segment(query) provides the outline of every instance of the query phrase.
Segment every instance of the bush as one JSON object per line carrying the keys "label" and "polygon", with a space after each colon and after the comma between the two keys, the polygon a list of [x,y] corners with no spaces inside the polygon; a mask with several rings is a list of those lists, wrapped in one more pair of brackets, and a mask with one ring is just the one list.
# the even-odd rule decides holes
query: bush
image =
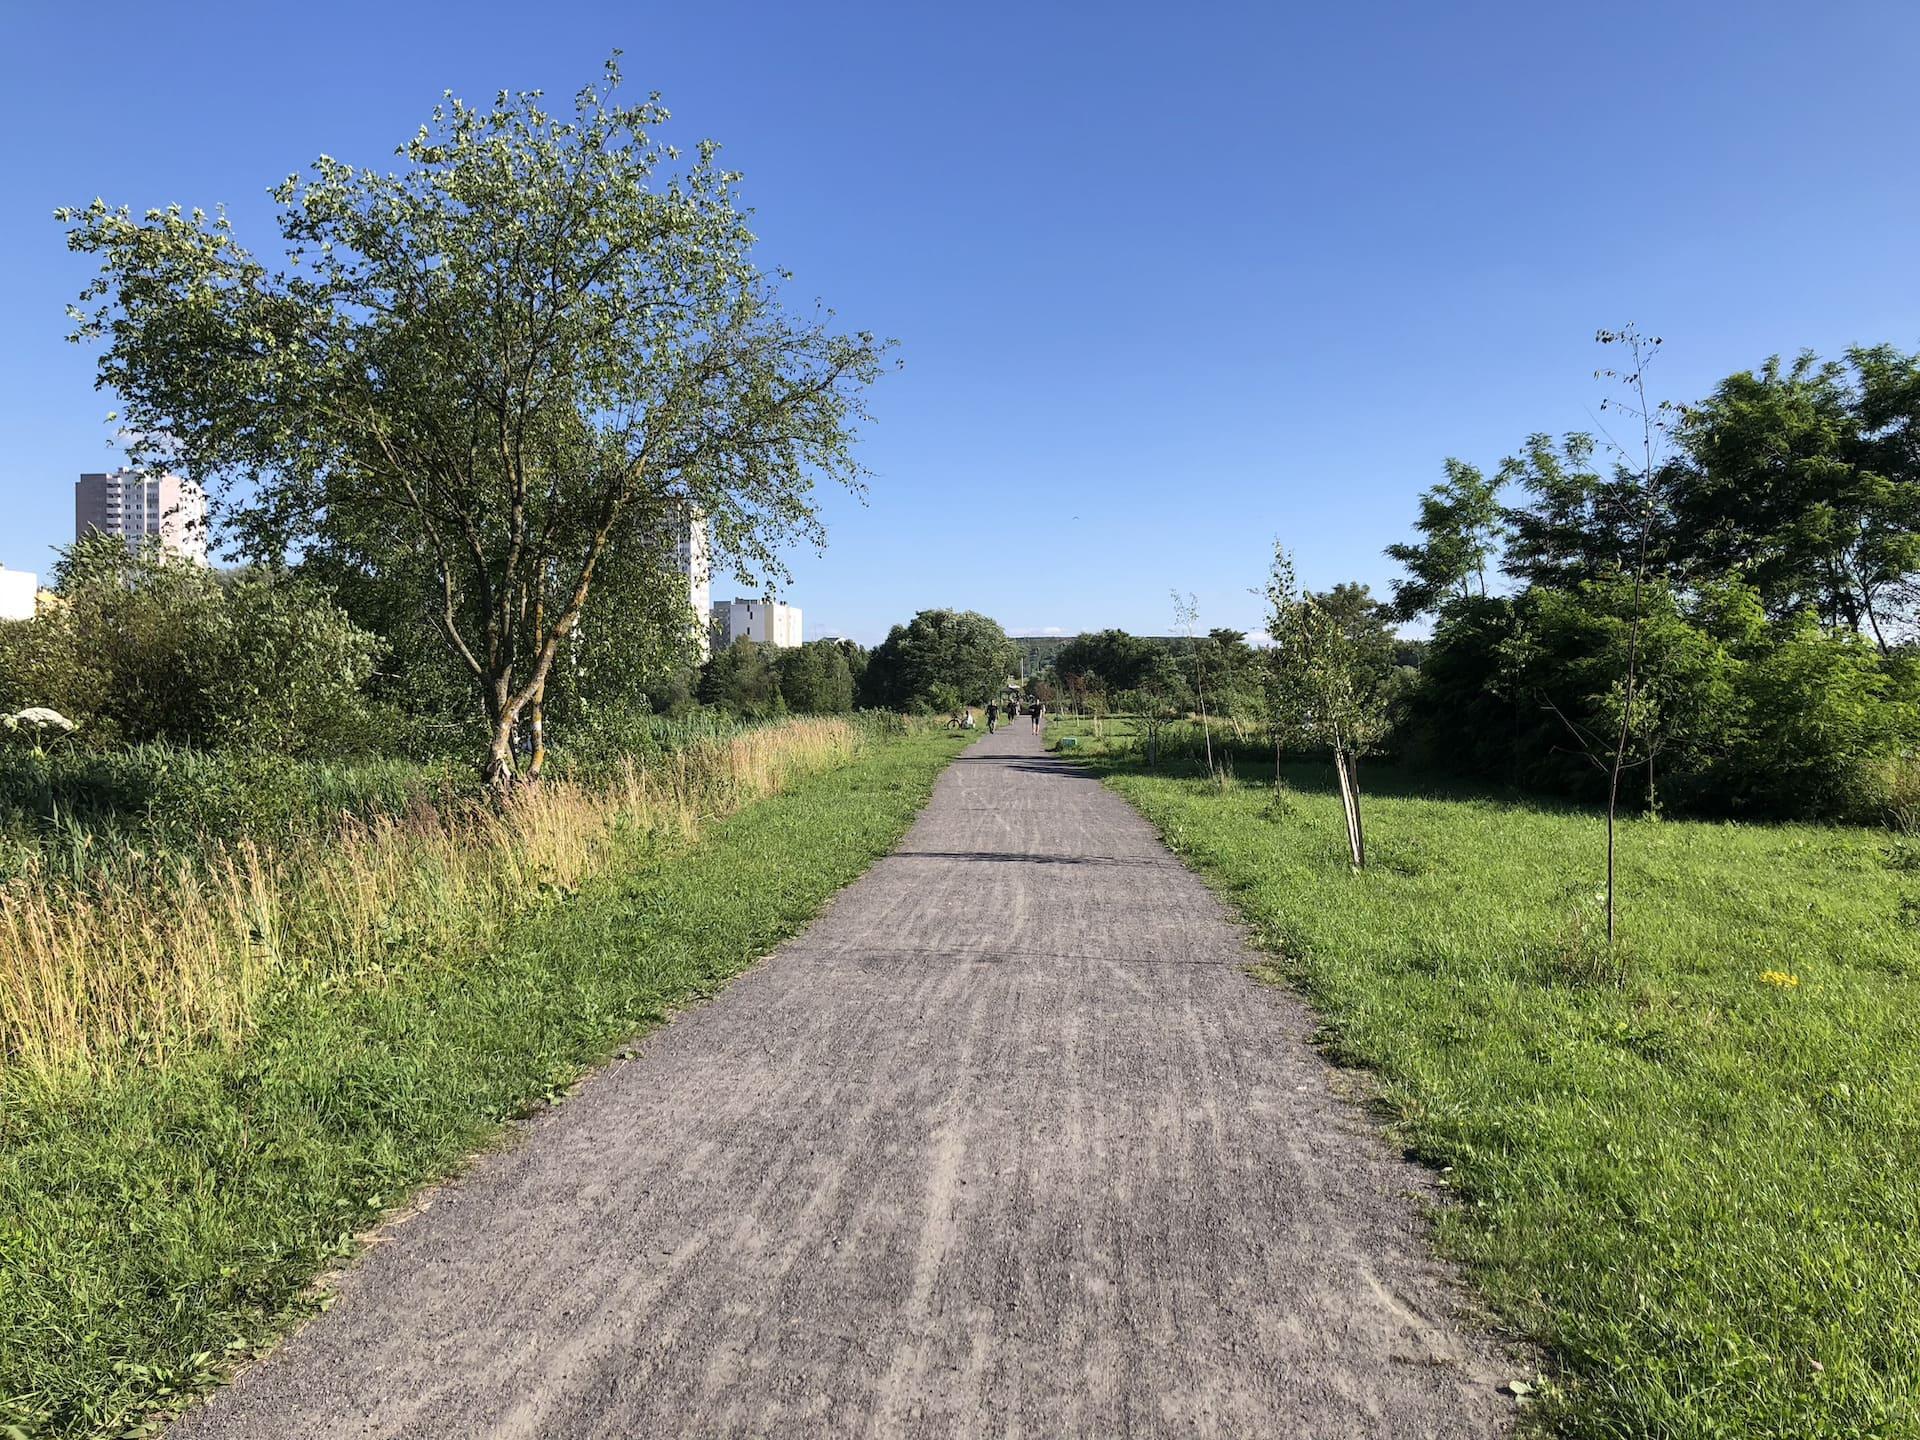
{"label": "bush", "polygon": [[[1694,811],[1821,819],[1879,819],[1891,812],[1920,739],[1920,661],[1883,655],[1856,634],[1828,634],[1809,614],[1768,622],[1751,587],[1719,582],[1682,597],[1656,583],[1644,592],[1633,754],[1640,760],[1623,786],[1622,799],[1671,799]],[[1463,601],[1447,608],[1435,633],[1409,706],[1409,755],[1460,773],[1590,800],[1604,795],[1605,774],[1589,759],[1588,749],[1609,750],[1619,723],[1620,676],[1624,674],[1630,599],[1623,582],[1609,579],[1560,590],[1535,587],[1517,597]]]}
{"label": "bush", "polygon": [[30,620],[0,624],[0,711],[48,705],[77,723],[73,743],[86,748],[159,742],[194,746],[248,748],[295,756],[356,753],[377,747],[385,729],[364,693],[380,646],[310,583],[261,571],[224,576],[153,546],[131,556],[117,538],[90,535],[65,552],[57,574],[56,600]]}
{"label": "bush", "polygon": [[716,649],[703,670],[697,695],[702,705],[717,706],[742,717],[762,719],[784,712],[785,706],[781,696],[779,672],[770,659],[772,649],[750,639],[742,638],[727,646]]}
{"label": "bush", "polygon": [[1738,728],[1716,773],[1715,791],[1766,813],[1870,821],[1884,819],[1898,802],[1920,740],[1920,693],[1909,663],[1885,663],[1871,644],[1854,634],[1824,634],[1809,613],[1785,624],[1783,639],[1743,668],[1737,680]]}

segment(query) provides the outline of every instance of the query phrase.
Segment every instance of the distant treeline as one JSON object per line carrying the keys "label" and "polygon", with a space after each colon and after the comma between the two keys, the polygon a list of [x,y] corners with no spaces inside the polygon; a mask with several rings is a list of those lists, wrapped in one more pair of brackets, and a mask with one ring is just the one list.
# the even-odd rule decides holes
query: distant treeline
{"label": "distant treeline", "polygon": [[[1364,683],[1384,693],[1391,722],[1383,748],[1415,762],[1532,789],[1597,798],[1607,778],[1593,758],[1625,724],[1635,771],[1629,799],[1728,815],[1920,819],[1920,357],[1877,346],[1828,363],[1808,355],[1730,376],[1700,405],[1657,409],[1647,428],[1654,451],[1612,453],[1604,437],[1535,435],[1490,471],[1450,458],[1444,480],[1420,497],[1415,540],[1387,549],[1405,571],[1387,602],[1350,583],[1311,598],[1349,633],[1376,637],[1355,651],[1380,657]],[[1251,649],[1237,631],[1216,630],[1188,646],[1107,631],[1062,642],[1038,688],[1068,704],[1165,708],[1170,700],[1289,733],[1273,653]],[[1426,620],[1428,639],[1393,636],[1396,626]]]}
{"label": "distant treeline", "polygon": [[1432,617],[1434,635],[1405,715],[1406,745],[1422,757],[1482,776],[1588,796],[1598,787],[1592,740],[1617,730],[1629,649],[1638,669],[1628,723],[1642,800],[1724,813],[1868,818],[1891,811],[1920,821],[1920,584],[1920,358],[1882,345],[1828,363],[1809,355],[1729,376],[1700,404],[1655,411],[1646,429],[1654,451],[1612,452],[1604,435],[1533,436],[1490,472],[1450,459],[1445,480],[1422,497],[1414,541],[1388,550],[1408,571],[1392,597],[1396,618]]}

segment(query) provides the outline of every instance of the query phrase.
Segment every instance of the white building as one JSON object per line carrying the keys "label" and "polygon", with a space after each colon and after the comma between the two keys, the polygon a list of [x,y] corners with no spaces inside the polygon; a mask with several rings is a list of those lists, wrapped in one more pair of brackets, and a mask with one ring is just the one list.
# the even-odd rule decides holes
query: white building
{"label": "white building", "polygon": [[676,567],[687,583],[689,605],[697,633],[696,641],[703,662],[710,652],[710,635],[706,621],[711,608],[711,542],[708,524],[697,511],[686,511],[674,522],[670,533]]}
{"label": "white building", "polygon": [[75,485],[75,539],[94,531],[120,537],[131,551],[137,549],[148,536],[157,536],[170,553],[203,564],[207,562],[207,504],[203,490],[191,480],[171,475],[146,476],[125,468],[109,473],[83,473]]}
{"label": "white building", "polygon": [[37,577],[33,572],[17,571],[0,564],[0,620],[18,620],[33,619],[36,610]]}
{"label": "white building", "polygon": [[715,602],[712,607],[713,628],[719,645],[725,646],[743,638],[779,648],[798,647],[802,642],[802,609],[775,600],[737,598],[730,602]]}

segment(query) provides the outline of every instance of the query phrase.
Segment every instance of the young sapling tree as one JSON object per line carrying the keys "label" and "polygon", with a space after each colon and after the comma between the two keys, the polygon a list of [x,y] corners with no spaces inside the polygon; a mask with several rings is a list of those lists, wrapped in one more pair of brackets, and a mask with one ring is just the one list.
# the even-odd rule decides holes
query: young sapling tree
{"label": "young sapling tree", "polygon": [[1388,679],[1392,663],[1391,643],[1381,626],[1353,623],[1320,597],[1299,588],[1290,554],[1276,541],[1268,582],[1271,681],[1269,695],[1276,733],[1299,735],[1307,744],[1324,745],[1332,755],[1345,818],[1350,862],[1356,870],[1365,867],[1365,848],[1358,776],[1359,760],[1375,749],[1386,734],[1389,715]]}
{"label": "young sapling tree", "polygon": [[1186,638],[1194,672],[1193,692],[1202,730],[1207,769],[1210,778],[1215,775],[1215,770],[1205,692],[1204,661],[1199,642],[1199,615],[1196,597],[1190,593],[1183,596],[1176,589],[1172,594],[1176,630]]}
{"label": "young sapling tree", "polygon": [[[1654,703],[1641,693],[1642,632],[1646,622],[1646,603],[1655,559],[1653,539],[1664,508],[1660,471],[1680,410],[1669,402],[1650,402],[1645,372],[1658,354],[1661,338],[1645,336],[1631,323],[1619,330],[1600,330],[1595,337],[1602,346],[1618,346],[1627,358],[1625,368],[1601,368],[1595,377],[1615,382],[1623,393],[1603,400],[1600,409],[1626,415],[1636,430],[1624,444],[1601,430],[1619,460],[1620,479],[1630,487],[1634,520],[1624,663],[1614,696],[1617,719],[1608,750],[1597,754],[1584,732],[1574,729],[1589,757],[1607,773],[1605,888],[1605,930],[1610,950],[1617,942],[1617,813],[1621,779],[1631,763],[1630,752],[1635,734],[1654,730]],[[1653,747],[1649,742],[1647,762],[1650,766]]]}

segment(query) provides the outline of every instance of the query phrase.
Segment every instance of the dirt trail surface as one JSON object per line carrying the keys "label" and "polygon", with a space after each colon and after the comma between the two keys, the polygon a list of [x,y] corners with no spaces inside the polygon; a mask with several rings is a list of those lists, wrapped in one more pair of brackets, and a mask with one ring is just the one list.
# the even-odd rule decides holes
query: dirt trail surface
{"label": "dirt trail surface", "polygon": [[171,1430],[174,1440],[255,1437],[1027,1436],[1478,1437],[1505,1431],[1510,1408],[1493,1344],[1456,1319],[1457,1292],[1429,1255],[1417,1197],[1428,1180],[1377,1138],[1309,1043],[1313,1019],[1296,1000],[1241,973],[1251,958],[1217,902],[1120,798],[1042,750],[1025,719],[956,759],[909,836],[794,942],[590,1082],[388,1234],[339,1284],[337,1304]]}

